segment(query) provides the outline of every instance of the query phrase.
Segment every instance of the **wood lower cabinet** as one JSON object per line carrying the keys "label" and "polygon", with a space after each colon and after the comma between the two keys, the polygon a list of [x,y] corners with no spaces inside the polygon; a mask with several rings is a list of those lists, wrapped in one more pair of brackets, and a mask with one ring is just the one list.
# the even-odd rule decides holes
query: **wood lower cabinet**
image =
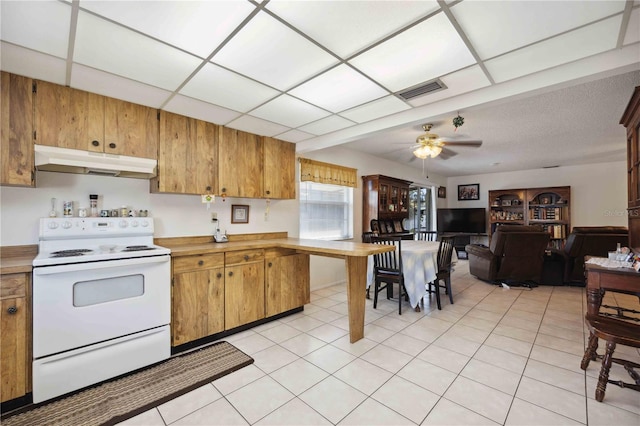
{"label": "wood lower cabinet", "polygon": [[36,81],[34,124],[35,144],[137,157],[156,159],[158,147],[158,118],[156,109],[112,98],[47,82]]}
{"label": "wood lower cabinet", "polygon": [[172,346],[176,346],[223,331],[224,327],[225,309],[224,303],[225,297],[224,254],[197,255],[180,257],[173,260],[172,298]]}
{"label": "wood lower cabinet", "polygon": [[285,199],[295,199],[295,186],[296,182],[295,175],[295,144],[271,138],[264,137],[264,198]]}
{"label": "wood lower cabinet", "polygon": [[191,194],[218,194],[218,146],[219,126],[211,123],[164,111],[160,111],[160,133],[158,163],[158,176],[151,181],[151,192]]}
{"label": "wood lower cabinet", "polygon": [[247,251],[227,252],[225,256],[225,329],[228,330],[261,319],[265,318],[265,291],[264,250],[248,250]]}
{"label": "wood lower cabinet", "polygon": [[20,397],[31,391],[31,343],[30,284],[30,274],[19,273],[21,274],[8,274],[0,276],[0,326],[2,331],[0,335],[0,402],[6,401]]}
{"label": "wood lower cabinet", "polygon": [[297,254],[292,250],[274,250],[266,252],[265,265],[266,316],[270,317],[310,303],[310,284],[309,255]]}
{"label": "wood lower cabinet", "polygon": [[219,153],[218,157],[219,165],[218,173],[220,194],[224,196],[252,198],[262,198],[264,193],[264,179],[263,142],[262,137],[226,127],[220,125],[219,138]]}
{"label": "wood lower cabinet", "polygon": [[2,162],[0,168],[0,185],[34,186],[33,108],[33,84],[32,79],[7,73],[1,71],[0,106],[1,113],[0,134],[0,153]]}

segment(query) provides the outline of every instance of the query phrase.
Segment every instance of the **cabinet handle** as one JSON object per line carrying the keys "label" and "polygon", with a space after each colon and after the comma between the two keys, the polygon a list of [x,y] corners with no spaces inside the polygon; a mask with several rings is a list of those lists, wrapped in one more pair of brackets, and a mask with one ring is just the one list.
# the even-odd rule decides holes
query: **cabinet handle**
{"label": "cabinet handle", "polygon": [[222,274],[221,273],[217,273],[216,277],[219,278],[223,277],[222,276]]}
{"label": "cabinet handle", "polygon": [[198,260],[198,265],[201,266],[205,263],[203,262],[205,261],[201,260],[199,262]]}
{"label": "cabinet handle", "polygon": [[268,264],[268,267],[272,267],[272,263],[270,261]]}
{"label": "cabinet handle", "polygon": [[206,189],[206,191],[211,191],[212,186],[211,188],[211,186],[207,186]]}
{"label": "cabinet handle", "polygon": [[228,275],[231,276],[233,276],[233,272],[231,270]]}
{"label": "cabinet handle", "polygon": [[116,144],[114,143],[110,143],[109,146],[111,149],[115,149],[116,148]]}
{"label": "cabinet handle", "polygon": [[96,140],[94,140],[90,143],[92,143],[92,145],[96,147],[100,145],[100,142]]}
{"label": "cabinet handle", "polygon": [[18,312],[18,308],[16,306],[12,306],[7,309],[7,313],[12,315],[17,313]]}
{"label": "cabinet handle", "polygon": [[270,195],[270,191],[268,189],[266,192],[267,195]]}
{"label": "cabinet handle", "polygon": [[245,255],[244,258],[245,261],[248,261],[250,259],[249,255]]}
{"label": "cabinet handle", "polygon": [[221,190],[221,192],[224,192],[222,193],[226,192],[226,187],[223,187]]}

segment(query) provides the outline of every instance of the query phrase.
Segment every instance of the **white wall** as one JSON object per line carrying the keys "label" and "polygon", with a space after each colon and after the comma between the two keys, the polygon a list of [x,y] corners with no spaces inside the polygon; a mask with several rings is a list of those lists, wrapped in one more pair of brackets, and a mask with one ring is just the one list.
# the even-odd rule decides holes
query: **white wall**
{"label": "white wall", "polygon": [[[137,210],[146,209],[154,219],[156,237],[211,235],[215,232],[215,225],[211,223],[211,211],[216,211],[221,230],[226,229],[229,234],[238,234],[264,232],[287,231],[290,236],[298,236],[298,202],[294,200],[271,200],[269,217],[265,218],[267,200],[228,198],[224,202],[218,196],[211,206],[211,210],[207,212],[206,204],[202,204],[199,195],[149,194],[149,180],[47,172],[37,172],[37,188],[0,187],[0,246],[38,244],[38,218],[47,216],[50,209],[52,196],[56,198],[58,214],[61,215],[63,200],[73,200],[76,208],[89,206],[89,194],[99,194],[98,209],[114,209],[124,205]],[[248,224],[231,224],[231,204],[242,204],[250,206]]]}
{"label": "white wall", "polygon": [[[448,208],[477,207],[483,207],[488,208],[488,190],[494,190],[516,188],[528,188],[554,186],[571,186],[571,226],[597,226],[602,225],[627,226],[627,219],[626,212],[627,204],[626,161],[561,167],[549,169],[528,170],[447,178]],[[457,185],[480,183],[480,201],[457,201]]]}

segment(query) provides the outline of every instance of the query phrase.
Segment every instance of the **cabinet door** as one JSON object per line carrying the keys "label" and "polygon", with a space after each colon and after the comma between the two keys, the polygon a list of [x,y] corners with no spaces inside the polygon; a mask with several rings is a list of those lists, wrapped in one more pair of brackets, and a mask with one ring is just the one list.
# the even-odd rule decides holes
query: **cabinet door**
{"label": "cabinet door", "polygon": [[32,79],[2,72],[1,77],[0,99],[1,99],[0,152],[2,159],[0,174],[0,184],[5,185],[33,186],[34,155],[33,144],[33,104]]}
{"label": "cabinet door", "polygon": [[237,130],[221,126],[219,142],[219,185],[221,194],[233,197],[260,198],[263,196],[263,169],[263,146],[262,137]]}
{"label": "cabinet door", "polygon": [[227,330],[261,319],[265,317],[264,272],[264,261],[256,262],[225,267],[225,329]]}
{"label": "cabinet door", "polygon": [[220,267],[198,271],[175,274],[173,282],[172,307],[172,346],[180,345],[224,330],[224,268]]}
{"label": "cabinet door", "polygon": [[26,334],[27,328],[27,317],[25,297],[7,298],[1,301],[0,324],[2,332],[0,336],[0,345],[2,349],[0,357],[0,401],[5,401],[26,395],[27,389],[27,364],[27,338]]}
{"label": "cabinet door", "polygon": [[266,316],[269,317],[304,305],[310,302],[309,261],[309,255],[298,254],[273,258],[266,261],[265,274],[266,300]]}
{"label": "cabinet door", "polygon": [[104,97],[99,95],[62,86],[56,84],[38,81],[35,97],[35,144],[99,152],[104,152]]}
{"label": "cabinet door", "polygon": [[295,144],[264,137],[264,198],[289,199],[295,199]]}
{"label": "cabinet door", "polygon": [[160,134],[158,164],[158,175],[151,187],[154,192],[160,192],[190,194],[214,194],[218,192],[217,183],[218,127],[214,124],[172,113],[161,111],[160,116]]}
{"label": "cabinet door", "polygon": [[158,113],[156,109],[112,98],[105,98],[104,131],[104,138],[105,142],[104,153],[123,155],[142,158],[158,159],[158,140],[159,136]]}

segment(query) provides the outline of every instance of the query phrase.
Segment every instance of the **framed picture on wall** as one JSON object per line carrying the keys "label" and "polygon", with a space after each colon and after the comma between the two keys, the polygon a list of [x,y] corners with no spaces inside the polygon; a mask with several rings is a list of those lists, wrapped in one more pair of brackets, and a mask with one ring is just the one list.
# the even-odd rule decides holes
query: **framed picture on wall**
{"label": "framed picture on wall", "polygon": [[467,184],[465,185],[458,185],[458,200],[479,200],[479,184]]}
{"label": "framed picture on wall", "polygon": [[231,223],[249,223],[249,205],[232,205],[231,208],[232,208]]}
{"label": "framed picture on wall", "polygon": [[446,198],[446,187],[440,186],[442,187],[438,187],[438,189],[437,194],[438,198]]}

